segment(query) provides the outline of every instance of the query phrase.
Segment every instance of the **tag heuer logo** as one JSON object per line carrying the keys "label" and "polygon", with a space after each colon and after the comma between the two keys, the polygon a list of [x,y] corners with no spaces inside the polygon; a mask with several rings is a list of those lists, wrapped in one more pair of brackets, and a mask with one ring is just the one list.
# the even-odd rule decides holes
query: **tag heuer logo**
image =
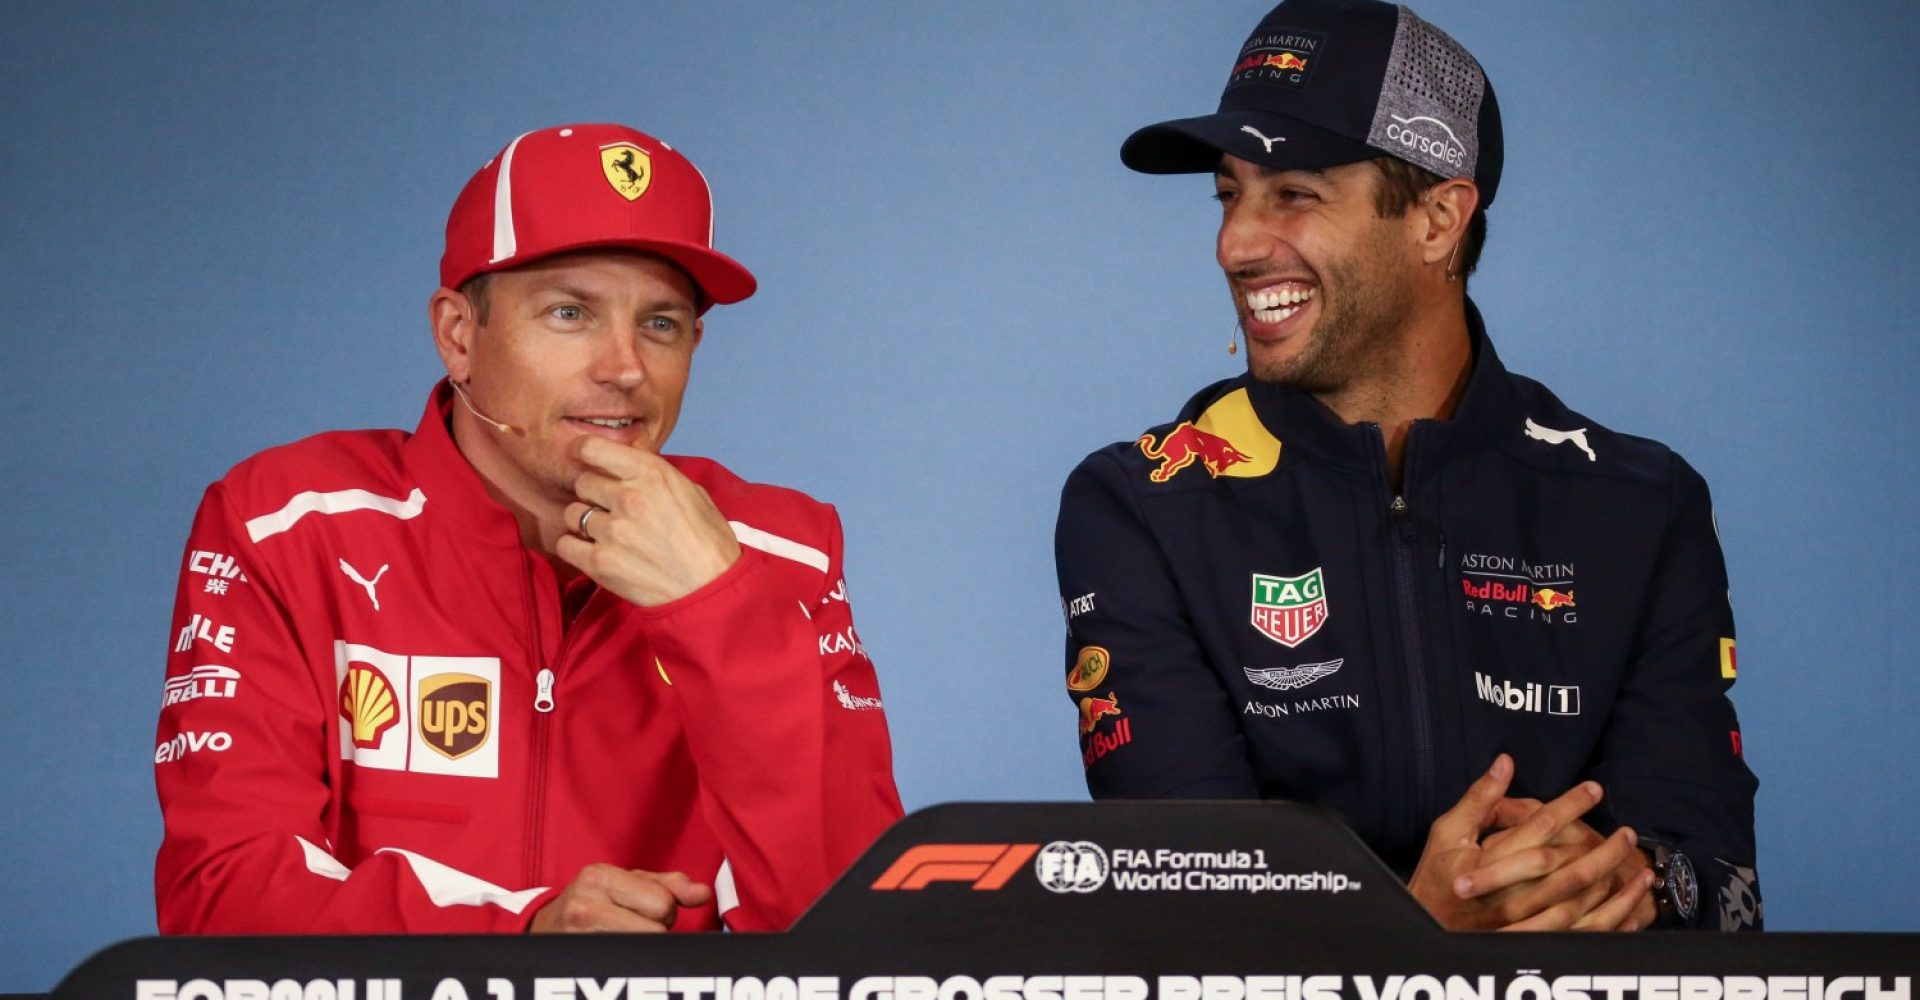
{"label": "tag heuer logo", "polygon": [[1322,568],[1316,567],[1308,573],[1293,577],[1273,576],[1256,573],[1252,575],[1251,624],[1266,637],[1290,648],[1295,647],[1316,633],[1330,615],[1325,593]]}

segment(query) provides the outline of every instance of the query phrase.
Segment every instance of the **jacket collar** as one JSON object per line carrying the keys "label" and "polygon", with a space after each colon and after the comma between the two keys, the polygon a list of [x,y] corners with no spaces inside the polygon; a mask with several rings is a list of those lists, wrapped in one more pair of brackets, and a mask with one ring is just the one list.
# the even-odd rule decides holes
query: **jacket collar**
{"label": "jacket collar", "polygon": [[[1473,357],[1468,382],[1453,416],[1447,420],[1428,419],[1419,422],[1418,444],[1423,464],[1436,452],[1463,450],[1495,440],[1497,436],[1519,428],[1519,405],[1512,383],[1487,334],[1481,314],[1471,299],[1465,300],[1465,311]],[[1311,394],[1260,381],[1248,374],[1232,382],[1245,385],[1260,421],[1290,450],[1295,449],[1318,460],[1356,470],[1373,468],[1380,445],[1373,424],[1347,424]]]}
{"label": "jacket collar", "polygon": [[432,389],[417,428],[403,448],[403,461],[410,473],[417,479],[427,498],[426,512],[437,522],[446,524],[477,543],[498,546],[522,547],[518,525],[512,513],[492,498],[480,476],[452,439],[449,420],[453,403],[453,390],[445,378]]}

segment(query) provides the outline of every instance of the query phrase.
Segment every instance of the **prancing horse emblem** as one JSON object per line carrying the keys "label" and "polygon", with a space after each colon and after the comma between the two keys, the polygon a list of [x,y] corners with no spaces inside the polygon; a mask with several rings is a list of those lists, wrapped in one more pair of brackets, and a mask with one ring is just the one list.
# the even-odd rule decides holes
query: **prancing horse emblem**
{"label": "prancing horse emblem", "polygon": [[635,200],[646,192],[651,183],[651,165],[649,153],[628,141],[602,147],[600,152],[603,171],[609,183],[615,191],[629,201]]}

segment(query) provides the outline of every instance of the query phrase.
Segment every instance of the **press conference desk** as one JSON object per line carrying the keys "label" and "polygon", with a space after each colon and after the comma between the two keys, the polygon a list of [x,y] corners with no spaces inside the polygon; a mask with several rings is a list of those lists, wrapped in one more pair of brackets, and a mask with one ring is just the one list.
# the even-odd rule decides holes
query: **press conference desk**
{"label": "press conference desk", "polygon": [[1322,810],[1276,802],[945,805],[913,814],[892,829],[788,932],[780,934],[454,937],[144,938],[112,946],[78,966],[53,996],[161,1000],[1912,1000],[1911,979],[1920,966],[1920,934],[1452,934],[1439,930],[1367,848]]}

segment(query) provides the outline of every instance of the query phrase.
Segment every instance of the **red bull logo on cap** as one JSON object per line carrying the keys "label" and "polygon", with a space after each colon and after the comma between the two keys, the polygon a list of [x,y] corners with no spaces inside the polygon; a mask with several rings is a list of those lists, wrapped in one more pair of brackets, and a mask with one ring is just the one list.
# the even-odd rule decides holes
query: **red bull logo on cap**
{"label": "red bull logo on cap", "polygon": [[1233,72],[1234,76],[1253,69],[1302,70],[1307,69],[1307,61],[1291,51],[1277,53],[1256,53],[1245,58],[1235,65]]}
{"label": "red bull logo on cap", "polygon": [[1323,44],[1327,40],[1325,34],[1294,29],[1284,29],[1275,31],[1257,31],[1243,46],[1229,76],[1229,86],[1251,82],[1284,84],[1296,88],[1304,87],[1309,61],[1322,53]]}
{"label": "red bull logo on cap", "polygon": [[1210,405],[1197,420],[1180,423],[1156,442],[1152,433],[1143,434],[1137,443],[1144,457],[1159,463],[1149,474],[1151,482],[1164,483],[1197,462],[1213,477],[1257,478],[1273,472],[1281,452],[1281,442],[1265,429],[1255,413],[1245,389],[1238,389]]}

